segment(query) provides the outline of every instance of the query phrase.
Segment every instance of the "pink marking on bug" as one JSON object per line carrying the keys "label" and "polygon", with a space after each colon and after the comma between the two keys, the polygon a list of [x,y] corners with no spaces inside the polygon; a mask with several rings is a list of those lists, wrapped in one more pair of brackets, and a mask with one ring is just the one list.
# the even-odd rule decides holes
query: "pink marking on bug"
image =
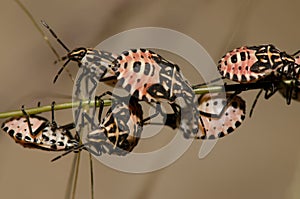
{"label": "pink marking on bug", "polygon": [[[251,67],[255,62],[259,61],[255,55],[256,51],[254,50],[248,49],[248,47],[244,46],[239,48],[238,48],[231,51],[227,53],[223,56],[219,62],[218,66],[218,70],[219,70],[222,76],[234,81],[239,81],[237,82],[245,83],[253,81],[256,81],[258,78],[258,74],[251,71]],[[263,73],[259,74],[259,75],[263,76],[264,74]],[[251,78],[251,77],[255,77],[256,78]]]}
{"label": "pink marking on bug", "polygon": [[[246,105],[244,100],[240,96],[235,96],[228,102],[225,101],[231,98],[230,94],[226,94],[226,99],[219,93],[215,93],[211,94],[209,93],[203,95],[199,97],[199,104],[198,108],[200,112],[200,116],[203,122],[204,126],[199,121],[199,131],[197,137],[201,139],[214,139],[222,137],[231,133],[238,127],[239,127],[245,118]],[[206,116],[202,113],[212,114],[217,116]],[[203,131],[205,126],[206,133]]]}

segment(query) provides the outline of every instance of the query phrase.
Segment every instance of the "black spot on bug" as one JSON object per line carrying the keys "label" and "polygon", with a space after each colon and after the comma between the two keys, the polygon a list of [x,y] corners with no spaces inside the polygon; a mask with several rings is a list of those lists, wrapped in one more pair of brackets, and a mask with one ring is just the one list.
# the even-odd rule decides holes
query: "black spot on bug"
{"label": "black spot on bug", "polygon": [[233,132],[235,130],[231,127],[230,126],[227,130],[228,135],[229,134]]}
{"label": "black spot on bug", "polygon": [[123,59],[121,55],[117,57],[118,60],[122,60]]}
{"label": "black spot on bug", "polygon": [[57,143],[58,146],[64,146],[64,143],[60,141],[60,142]]}
{"label": "black spot on bug", "polygon": [[15,136],[16,139],[18,140],[22,140],[22,133],[17,133]]}
{"label": "black spot on bug", "polygon": [[12,137],[14,137],[15,131],[11,129],[11,130],[8,131],[8,134]]}
{"label": "black spot on bug", "polygon": [[146,51],[146,49],[142,49],[141,47],[140,51],[141,49],[141,52],[145,53]]}
{"label": "black spot on bug", "polygon": [[38,142],[38,139],[36,138],[34,138],[33,142],[36,143]]}
{"label": "black spot on bug", "polygon": [[57,147],[54,143],[52,146],[51,144],[51,149],[56,150],[57,148]]}
{"label": "black spot on bug", "polygon": [[245,61],[246,60],[246,56],[245,52],[242,52],[240,53],[241,61]]}
{"label": "black spot on bug", "polygon": [[225,78],[230,79],[230,73],[226,73]]}
{"label": "black spot on bug", "polygon": [[56,142],[56,140],[52,139],[50,140],[50,144],[55,144]]}
{"label": "black spot on bug", "polygon": [[242,70],[242,66],[240,66],[239,65],[238,70]]}
{"label": "black spot on bug", "polygon": [[118,82],[118,85],[121,85],[122,88],[124,83],[124,78],[120,78]]}
{"label": "black spot on bug", "polygon": [[145,82],[144,87],[147,87],[147,83],[146,84]]}
{"label": "black spot on bug", "polygon": [[232,78],[233,81],[238,81],[238,77],[235,73]]}
{"label": "black spot on bug", "polygon": [[210,140],[215,139],[215,136],[214,135],[210,135],[208,138],[208,139],[212,139]]}
{"label": "black spot on bug", "polygon": [[124,64],[124,69],[126,69],[128,65],[128,63],[126,61]]}
{"label": "black spot on bug", "polygon": [[241,82],[246,82],[247,80],[246,76],[245,75],[241,75],[242,79],[241,77]]}
{"label": "black spot on bug", "polygon": [[249,71],[249,66],[246,66],[245,69],[247,71]]}
{"label": "black spot on bug", "polygon": [[218,102],[216,101],[214,101],[213,105],[216,106],[218,105]]}
{"label": "black spot on bug", "polygon": [[52,136],[56,136],[58,135],[54,132],[53,131]]}
{"label": "black spot on bug", "polygon": [[207,108],[209,105],[209,103],[206,103]]}
{"label": "black spot on bug", "polygon": [[247,56],[249,60],[250,58],[250,53],[251,52],[247,51]]}
{"label": "black spot on bug", "polygon": [[129,53],[130,52],[126,51],[122,53],[126,56],[130,55],[129,54]]}
{"label": "black spot on bug", "polygon": [[133,71],[137,73],[140,71],[141,67],[141,62],[137,61],[133,63]]}
{"label": "black spot on bug", "polygon": [[27,142],[31,141],[31,138],[29,136],[25,136],[24,140]]}
{"label": "black spot on bug", "polygon": [[241,118],[241,120],[244,120],[245,119],[245,115],[242,115]]}
{"label": "black spot on bug", "polygon": [[43,134],[42,133],[42,137],[47,143],[49,141],[49,137],[47,135]]}
{"label": "black spot on bug", "polygon": [[132,49],[131,51],[134,53],[138,52],[137,51],[137,49]]}
{"label": "black spot on bug", "polygon": [[241,122],[237,121],[236,120],[235,127],[239,127],[241,124]]}
{"label": "black spot on bug", "polygon": [[231,57],[231,62],[233,63],[237,63],[237,55],[236,54]]}
{"label": "black spot on bug", "polygon": [[149,63],[145,63],[144,75],[149,75],[151,67]]}
{"label": "black spot on bug", "polygon": [[218,135],[219,138],[221,138],[225,136],[224,132],[219,132]]}
{"label": "black spot on bug", "polygon": [[224,71],[219,71],[222,77],[223,75],[224,77]]}
{"label": "black spot on bug", "polygon": [[235,101],[234,100],[231,104],[232,107],[236,109],[238,107],[238,103]]}
{"label": "black spot on bug", "polygon": [[241,110],[245,110],[246,108],[246,107],[245,103],[240,103],[240,108]]}
{"label": "black spot on bug", "polygon": [[42,132],[48,132],[48,129],[43,129]]}
{"label": "black spot on bug", "polygon": [[227,113],[226,111],[225,116],[228,116],[228,112]]}
{"label": "black spot on bug", "polygon": [[226,100],[222,100],[222,104],[223,106],[227,105],[227,101]]}
{"label": "black spot on bug", "polygon": [[8,127],[4,127],[3,129],[3,125],[2,127],[3,131],[7,132],[9,128]]}
{"label": "black spot on bug", "polygon": [[137,79],[137,83],[139,83],[141,80],[142,79]]}
{"label": "black spot on bug", "polygon": [[124,89],[128,91],[131,91],[131,85],[129,84],[127,84]]}

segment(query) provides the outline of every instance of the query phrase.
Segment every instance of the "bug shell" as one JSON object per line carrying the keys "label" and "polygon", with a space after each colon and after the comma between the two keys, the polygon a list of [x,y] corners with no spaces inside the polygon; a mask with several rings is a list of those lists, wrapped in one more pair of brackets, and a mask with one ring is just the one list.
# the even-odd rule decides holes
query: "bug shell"
{"label": "bug shell", "polygon": [[31,148],[36,148],[44,150],[53,151],[58,151],[67,150],[74,147],[78,145],[78,142],[76,141],[68,130],[57,128],[52,129],[49,121],[45,118],[35,115],[31,115],[30,120],[32,131],[31,135],[28,125],[27,120],[25,116],[18,117],[14,117],[8,120],[3,123],[1,128],[11,136],[16,142],[24,147]]}
{"label": "bug shell", "polygon": [[181,99],[181,109],[182,117],[180,129],[183,130],[185,138],[198,131],[198,112],[196,107],[194,104],[195,95],[191,87],[187,81],[183,79],[180,69],[177,65],[165,59],[159,55],[147,49],[134,49],[122,53],[116,60],[112,69],[116,74],[118,81],[118,85],[126,90],[131,94],[141,100],[149,102],[167,102],[172,103]]}
{"label": "bug shell", "polygon": [[[200,127],[199,125],[200,130],[198,133],[198,138],[205,139],[215,139],[229,134],[233,132],[236,128],[240,126],[245,117],[246,106],[245,102],[242,98],[238,96],[234,96],[230,102],[226,104],[226,99],[221,94],[215,93],[212,94],[208,93],[199,97],[199,106],[200,116],[203,122],[206,129],[206,133],[204,133],[204,128],[199,121]],[[217,117],[213,116],[209,117],[209,114],[219,115]],[[228,99],[230,98],[230,94],[226,94],[226,98]],[[208,115],[206,116],[200,113],[207,113]]]}
{"label": "bug shell", "polygon": [[103,153],[122,155],[126,155],[128,152],[132,151],[134,147],[138,144],[142,130],[143,111],[141,106],[136,99],[132,98],[129,102],[119,101],[114,101],[114,102],[99,126],[99,128],[87,134],[87,146],[94,147],[99,155]]}
{"label": "bug shell", "polygon": [[244,46],[233,50],[225,54],[218,63],[218,69],[222,77],[235,81],[242,83],[254,82],[274,72],[279,68],[283,66],[287,59],[282,60],[282,54],[286,54],[280,52],[274,45],[268,44],[270,45],[250,46],[251,47]]}

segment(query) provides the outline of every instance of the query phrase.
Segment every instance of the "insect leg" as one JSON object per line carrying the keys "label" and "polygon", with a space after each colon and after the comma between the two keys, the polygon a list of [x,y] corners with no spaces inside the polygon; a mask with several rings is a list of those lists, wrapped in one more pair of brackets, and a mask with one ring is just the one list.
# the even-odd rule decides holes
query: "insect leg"
{"label": "insect leg", "polygon": [[33,135],[32,126],[31,128],[30,118],[28,114],[25,110],[24,105],[22,105],[21,110],[25,116],[26,117],[26,121],[27,121],[30,134]]}

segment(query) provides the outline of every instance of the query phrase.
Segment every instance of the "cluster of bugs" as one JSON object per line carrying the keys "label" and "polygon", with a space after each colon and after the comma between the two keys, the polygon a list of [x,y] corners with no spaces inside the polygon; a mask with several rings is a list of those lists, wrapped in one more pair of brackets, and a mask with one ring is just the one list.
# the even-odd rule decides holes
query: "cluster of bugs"
{"label": "cluster of bugs", "polygon": [[115,58],[115,54],[88,48],[80,47],[70,51],[62,41],[57,36],[51,28],[44,21],[43,24],[63,47],[68,51],[68,54],[61,59],[67,59],[67,60],[54,79],[55,82],[59,75],[70,60],[79,62],[79,66],[85,71],[80,76],[76,84],[77,89],[75,94],[79,95],[80,90],[79,86],[81,85],[83,80],[92,82],[94,86],[92,88],[85,91],[91,96],[95,90],[99,81],[104,81],[108,79],[117,79],[116,86],[123,88],[132,96],[142,101],[159,104],[164,101],[169,103],[176,114],[178,114],[176,100],[181,98],[181,115],[185,115],[181,119],[181,123],[180,128],[183,132],[185,137],[194,137],[198,130],[198,110],[194,103],[195,99],[195,95],[191,86],[182,76],[179,66],[167,60],[161,56],[147,49],[134,49],[123,52],[123,53]]}
{"label": "cluster of bugs", "polygon": [[[92,87],[86,86],[84,92],[93,97],[99,82],[107,83],[113,79],[112,85],[124,89],[129,96],[121,97],[108,91],[101,95],[95,97],[95,105],[98,101],[100,105],[98,113],[95,106],[92,117],[84,112],[80,105],[77,111],[76,122],[61,126],[57,125],[54,118],[54,102],[52,106],[52,117],[51,121],[39,115],[29,115],[22,106],[23,116],[10,118],[2,124],[2,129],[17,143],[27,148],[38,149],[49,151],[63,151],[65,152],[52,160],[54,161],[72,152],[79,152],[83,149],[96,156],[107,154],[123,156],[131,152],[138,144],[145,125],[151,125],[151,119],[160,114],[164,119],[161,124],[176,129],[180,129],[184,137],[188,139],[218,139],[230,134],[243,123],[246,116],[246,102],[238,94],[242,91],[231,93],[209,93],[200,95],[197,102],[193,87],[184,77],[179,66],[151,50],[142,48],[128,50],[118,54],[92,48],[81,47],[70,50],[55,33],[46,22],[42,20],[42,25],[46,28],[61,46],[68,52],[58,60],[66,60],[54,78],[54,84],[70,61],[76,62],[83,71],[75,83],[76,89],[75,94],[79,99],[82,92],[80,85],[92,82]],[[300,61],[299,52],[290,55],[277,49],[274,45],[261,45],[259,46],[244,46],[233,50],[225,54],[220,60],[217,67],[222,77],[239,83],[243,85],[255,83],[263,84],[261,92],[265,91],[266,100],[279,90],[285,97],[288,105],[292,99],[300,100]],[[76,123],[83,126],[86,120],[91,125],[91,129],[82,141],[80,131],[76,132],[74,137],[70,131],[75,128]],[[145,102],[150,105],[156,107],[156,113],[144,119],[144,112],[141,102]],[[104,107],[103,96],[110,95],[113,103],[102,118]],[[161,103],[169,104],[173,112],[169,113],[162,112]],[[258,95],[251,109],[251,113],[258,98]],[[285,84],[287,80],[291,80],[292,84]],[[93,121],[97,116],[97,124]]]}

